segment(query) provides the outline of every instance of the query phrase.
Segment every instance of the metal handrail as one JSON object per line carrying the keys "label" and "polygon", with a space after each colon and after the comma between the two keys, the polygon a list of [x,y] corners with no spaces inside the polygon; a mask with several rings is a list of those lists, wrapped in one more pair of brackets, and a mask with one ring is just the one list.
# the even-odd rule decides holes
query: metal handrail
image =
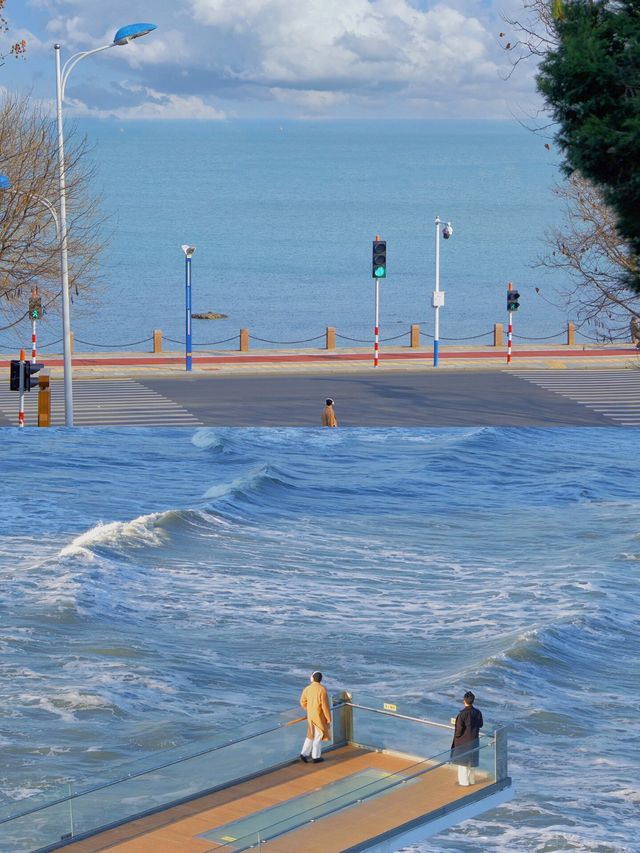
{"label": "metal handrail", "polygon": [[[387,710],[374,708],[351,702],[345,702],[344,704],[357,709],[368,711],[395,718],[446,729],[451,731],[455,730],[455,726],[450,724],[445,724],[417,717],[401,714]],[[480,732],[478,737],[487,738],[491,738],[494,736]]]}
{"label": "metal handrail", "polygon": [[453,730],[454,726],[450,724],[439,723],[432,721],[407,715],[400,714],[392,711],[374,708],[350,702],[344,703],[354,708],[369,711],[383,715],[406,720],[432,726]]}

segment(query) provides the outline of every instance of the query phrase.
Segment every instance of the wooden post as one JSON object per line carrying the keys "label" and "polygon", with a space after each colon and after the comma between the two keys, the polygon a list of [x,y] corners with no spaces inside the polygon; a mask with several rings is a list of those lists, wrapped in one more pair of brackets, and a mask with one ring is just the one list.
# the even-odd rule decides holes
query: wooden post
{"label": "wooden post", "polygon": [[249,329],[244,328],[240,330],[240,352],[249,352]]}
{"label": "wooden post", "polygon": [[335,350],[336,346],[336,331],[335,327],[326,327],[326,350]]}
{"label": "wooden post", "polygon": [[567,345],[575,345],[575,324],[572,322],[568,322],[567,327]]}
{"label": "wooden post", "polygon": [[162,330],[153,330],[153,353],[162,353]]}
{"label": "wooden post", "polygon": [[38,427],[51,427],[51,398],[50,379],[49,375],[40,375],[38,378],[39,382],[38,399]]}
{"label": "wooden post", "polygon": [[499,323],[494,323],[494,347],[503,347],[503,324]]}
{"label": "wooden post", "polygon": [[412,324],[410,328],[410,348],[416,348],[420,346],[420,324]]}
{"label": "wooden post", "polygon": [[70,351],[72,355],[74,352],[74,334],[71,330],[70,335]]}

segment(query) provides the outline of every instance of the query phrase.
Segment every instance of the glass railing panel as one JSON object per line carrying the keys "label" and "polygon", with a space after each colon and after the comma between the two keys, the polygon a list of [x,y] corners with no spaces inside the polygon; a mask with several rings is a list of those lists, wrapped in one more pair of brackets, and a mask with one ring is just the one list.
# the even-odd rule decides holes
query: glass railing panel
{"label": "glass railing panel", "polygon": [[[156,767],[144,769],[147,759],[118,767],[126,776],[95,788],[88,787],[86,782],[56,791],[60,802],[53,800],[51,791],[6,807],[4,820],[0,819],[0,853],[16,853],[56,843],[70,832],[75,836],[127,820],[133,817],[264,771],[293,759],[299,754],[306,723],[296,708],[282,714],[251,723],[239,729],[223,731],[205,742],[190,745],[190,755],[184,756],[185,747],[165,751],[161,756],[163,763],[158,767],[158,756],[154,755]],[[2,847],[5,839],[28,839],[20,849],[8,842]]]}
{"label": "glass railing panel", "polygon": [[77,795],[73,801],[74,824],[78,833],[86,832],[98,826],[119,822],[170,803],[191,798],[201,793],[265,771],[294,758],[299,752],[304,732],[302,724],[294,724],[253,738],[225,745],[215,751],[180,761],[174,764],[120,781],[109,787]]}
{"label": "glass railing panel", "polygon": [[50,805],[40,810],[24,816],[14,818],[0,824],[0,853],[28,853],[62,841],[72,836],[73,832],[73,821],[70,806],[71,801],[67,800],[57,804]]}
{"label": "glass railing panel", "polygon": [[353,707],[353,741],[361,746],[396,752],[423,759],[444,752],[451,745],[453,730],[448,728],[433,726],[396,716],[389,713],[369,711],[359,707]]}

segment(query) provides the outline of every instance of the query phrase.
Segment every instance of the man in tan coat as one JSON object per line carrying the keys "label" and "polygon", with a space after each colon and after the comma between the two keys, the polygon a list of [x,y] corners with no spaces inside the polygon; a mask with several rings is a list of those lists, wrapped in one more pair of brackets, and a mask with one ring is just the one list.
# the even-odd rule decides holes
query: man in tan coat
{"label": "man in tan coat", "polygon": [[326,404],[322,414],[322,427],[337,427],[338,423],[333,406],[334,400],[330,398],[326,399]]}
{"label": "man in tan coat", "polygon": [[325,761],[321,756],[321,742],[330,740],[330,733],[331,715],[327,689],[321,684],[322,678],[322,672],[314,671],[311,676],[310,683],[302,692],[300,699],[300,706],[307,711],[307,735],[299,758],[306,764],[311,756],[314,763]]}

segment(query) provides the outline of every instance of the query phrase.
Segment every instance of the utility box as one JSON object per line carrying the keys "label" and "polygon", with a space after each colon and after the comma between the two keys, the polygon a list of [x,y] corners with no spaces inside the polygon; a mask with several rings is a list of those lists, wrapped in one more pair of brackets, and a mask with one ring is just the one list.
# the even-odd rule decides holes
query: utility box
{"label": "utility box", "polygon": [[51,426],[51,396],[50,379],[49,375],[42,375],[39,377],[38,390],[38,427],[47,427]]}

